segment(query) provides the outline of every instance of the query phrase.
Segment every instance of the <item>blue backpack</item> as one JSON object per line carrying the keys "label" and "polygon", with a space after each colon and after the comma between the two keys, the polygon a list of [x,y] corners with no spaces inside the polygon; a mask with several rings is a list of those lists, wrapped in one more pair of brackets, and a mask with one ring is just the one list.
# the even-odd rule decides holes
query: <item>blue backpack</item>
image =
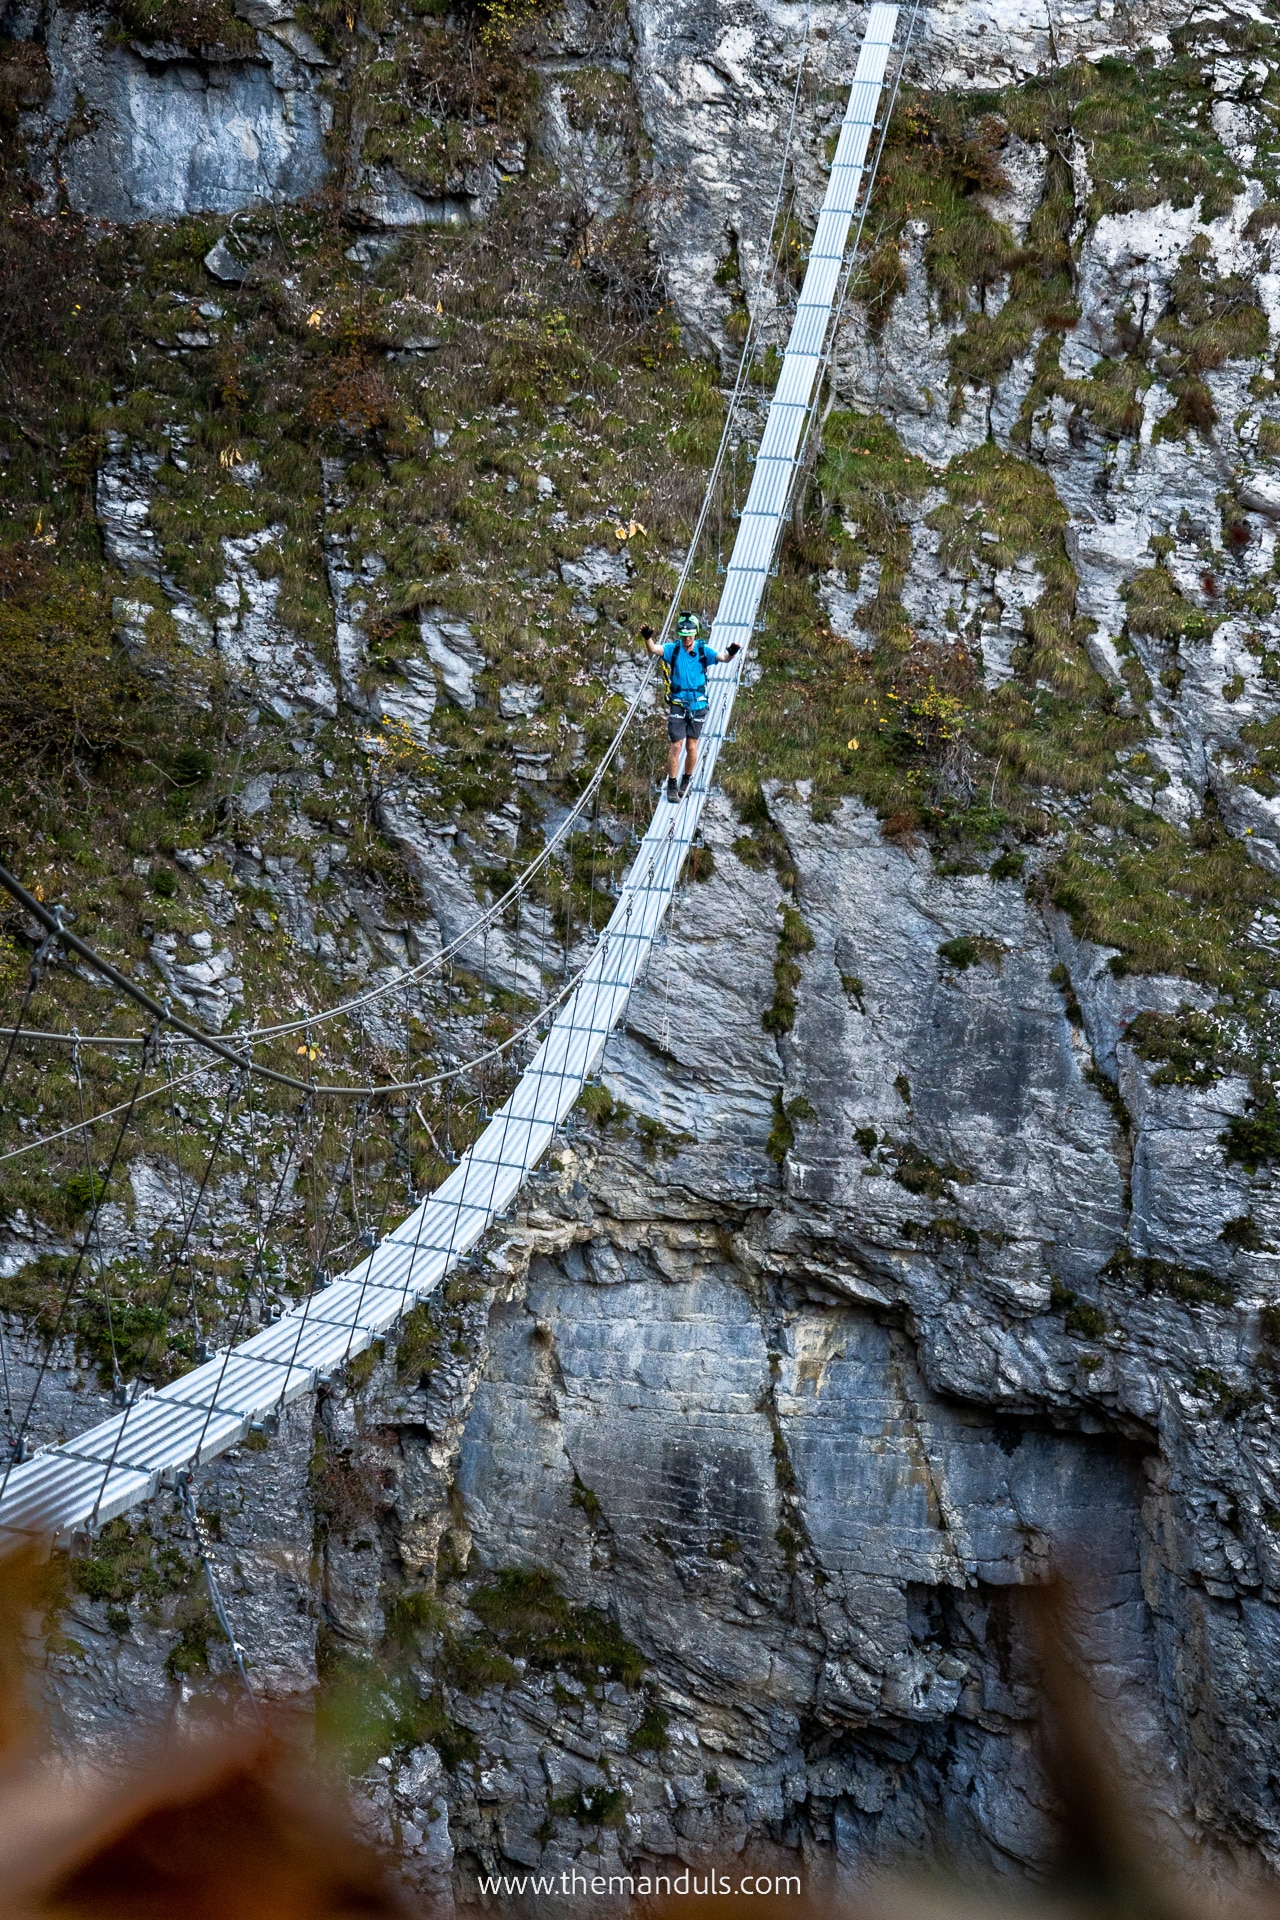
{"label": "blue backpack", "polygon": [[[679,641],[667,644],[674,648],[669,658],[664,647],[663,662],[664,687],[668,704],[681,706],[691,718],[706,711],[708,705],[706,644],[700,638],[697,643],[695,656],[688,655]],[[682,676],[678,681],[676,673],[677,663],[684,660],[686,673],[691,667],[696,656],[700,676],[696,687],[685,684]]]}

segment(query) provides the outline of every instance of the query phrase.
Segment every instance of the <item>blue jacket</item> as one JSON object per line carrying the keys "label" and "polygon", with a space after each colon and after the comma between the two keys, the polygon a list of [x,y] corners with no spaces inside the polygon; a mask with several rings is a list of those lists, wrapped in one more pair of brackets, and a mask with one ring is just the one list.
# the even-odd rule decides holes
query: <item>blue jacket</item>
{"label": "blue jacket", "polygon": [[695,714],[705,709],[708,704],[706,666],[718,663],[717,652],[700,640],[689,653],[679,641],[669,641],[662,648],[669,703],[682,705],[689,711]]}

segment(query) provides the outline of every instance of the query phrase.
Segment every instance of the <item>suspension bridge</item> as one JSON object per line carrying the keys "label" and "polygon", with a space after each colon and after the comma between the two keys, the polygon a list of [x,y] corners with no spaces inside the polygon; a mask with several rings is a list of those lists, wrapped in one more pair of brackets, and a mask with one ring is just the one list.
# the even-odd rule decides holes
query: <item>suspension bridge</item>
{"label": "suspension bridge", "polygon": [[[818,409],[883,143],[914,26],[914,11],[872,4],[805,271],[713,622],[710,644],[722,660],[709,673],[709,706],[696,775],[683,802],[659,800],[606,923],[577,972],[536,1019],[468,1065],[534,1048],[513,1091],[444,1180],[383,1238],[368,1231],[365,1258],[337,1279],[317,1268],[304,1298],[280,1317],[154,1391],[128,1394],[118,1413],[57,1446],[24,1457],[29,1405],[0,1484],[0,1539],[68,1537],[99,1527],[171,1484],[185,1489],[191,1470],[277,1420],[282,1410],[392,1330],[482,1239],[542,1159],[599,1062],[660,935],[698,829]],[[151,1014],[157,1028],[180,1033],[244,1077],[263,1073],[312,1102],[320,1094],[366,1097],[415,1092],[449,1077],[330,1088],[263,1066],[252,1057],[254,1046],[400,989],[424,971],[413,968],[321,1016],[217,1040],[176,1017],[69,931],[62,917],[0,868],[0,882],[45,932],[32,977],[61,948]],[[599,794],[606,771],[632,731],[651,725],[645,705],[652,667],[571,814],[517,880],[432,966],[487,931],[524,896]],[[670,635],[751,365],[753,338],[748,334],[717,460],[660,638]],[[801,87],[798,72],[773,217],[777,226]],[[33,1405],[67,1307],[68,1292],[30,1397]],[[96,1200],[71,1283],[87,1256],[100,1202]],[[185,1247],[209,1184],[207,1172],[182,1236]],[[139,1095],[137,1083],[116,1136],[116,1153]],[[9,1035],[5,1066],[22,1034],[22,1015]],[[29,1039],[52,1041],[68,1036],[27,1033]],[[736,641],[741,650],[730,664],[723,657]]]}

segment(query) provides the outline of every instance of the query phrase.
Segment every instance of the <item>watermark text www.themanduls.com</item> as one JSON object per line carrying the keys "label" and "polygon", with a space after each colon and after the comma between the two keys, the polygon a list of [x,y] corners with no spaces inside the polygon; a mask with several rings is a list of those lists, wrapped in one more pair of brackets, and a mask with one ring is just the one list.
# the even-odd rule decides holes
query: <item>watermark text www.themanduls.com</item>
{"label": "watermark text www.themanduls.com", "polygon": [[675,1874],[585,1874],[574,1869],[548,1875],[479,1876],[479,1887],[482,1895],[516,1897],[531,1895],[571,1897],[585,1895],[631,1898],[683,1896],[769,1896],[800,1897],[802,1889],[800,1875],[745,1874],[736,1878],[717,1871],[697,1873],[687,1869]]}

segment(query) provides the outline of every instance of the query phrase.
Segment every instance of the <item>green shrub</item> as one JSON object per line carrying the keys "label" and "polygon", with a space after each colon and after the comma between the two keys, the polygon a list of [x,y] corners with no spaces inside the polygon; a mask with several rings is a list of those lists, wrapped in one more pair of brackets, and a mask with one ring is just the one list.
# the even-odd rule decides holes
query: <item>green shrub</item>
{"label": "green shrub", "polygon": [[70,1174],[62,1184],[62,1191],[66,1198],[68,1217],[76,1218],[90,1211],[105,1193],[105,1186],[101,1178],[87,1169]]}
{"label": "green shrub", "polygon": [[788,1033],[793,1028],[796,1014],[795,991],[801,979],[798,957],[811,951],[814,944],[813,936],[799,911],[784,904],[774,969],[775,988],[772,1003],[762,1016],[762,1024],[766,1030],[776,1033]]}
{"label": "green shrub", "polygon": [[1207,641],[1226,616],[1226,610],[1215,614],[1205,613],[1186,600],[1165,567],[1157,566],[1136,574],[1120,589],[1127,608],[1129,626],[1135,631],[1172,644]]}
{"label": "green shrub", "polygon": [[202,784],[210,779],[214,770],[213,756],[203,749],[192,745],[181,748],[175,755],[172,764],[173,778],[179,787],[192,787]]}
{"label": "green shrub", "polygon": [[447,1636],[440,1657],[442,1673],[459,1691],[474,1697],[493,1687],[507,1687],[518,1683],[519,1673],[509,1658],[476,1638],[463,1639]]}
{"label": "green shrub", "polygon": [[1091,1339],[1099,1339],[1108,1331],[1108,1323],[1102,1311],[1094,1305],[1076,1300],[1068,1307],[1065,1317],[1065,1326],[1067,1330]]}
{"label": "green shrub", "polygon": [[443,1609],[436,1595],[423,1589],[407,1590],[402,1588],[384,1606],[384,1638],[387,1645],[415,1650],[422,1635],[439,1631],[443,1621]]}
{"label": "green shrub", "polygon": [[623,1790],[602,1785],[588,1789],[579,1788],[574,1794],[549,1800],[548,1806],[550,1814],[573,1818],[581,1826],[620,1828],[624,1824],[626,1800]]}
{"label": "green shrub", "polygon": [[560,1593],[554,1577],[548,1570],[508,1568],[471,1594],[468,1605],[506,1656],[525,1659],[536,1670],[567,1672],[594,1692],[602,1676],[616,1680],[631,1688],[638,1686],[644,1674],[644,1658],[606,1614],[591,1606],[574,1606]]}
{"label": "green shrub", "polygon": [[604,1519],[601,1503],[595,1491],[582,1482],[575,1470],[570,1498],[571,1504],[582,1511],[590,1527],[599,1527]]}
{"label": "green shrub", "polygon": [[1256,1098],[1250,1111],[1231,1119],[1219,1142],[1225,1147],[1227,1163],[1240,1163],[1248,1174],[1255,1174],[1264,1166],[1280,1160],[1280,1106],[1274,1092],[1269,1089]]}
{"label": "green shrub", "polygon": [[896,1163],[893,1170],[893,1179],[909,1192],[936,1200],[942,1198],[950,1185],[972,1185],[974,1180],[974,1173],[950,1163],[939,1165],[915,1146],[909,1144],[896,1149]]}
{"label": "green shrub", "polygon": [[442,1335],[434,1321],[429,1303],[425,1301],[414,1307],[404,1319],[396,1346],[396,1373],[400,1384],[425,1385],[437,1364]]}
{"label": "green shrub", "polygon": [[145,1521],[135,1529],[125,1517],[119,1517],[103,1527],[90,1552],[71,1557],[69,1578],[74,1589],[92,1600],[111,1601],[121,1608],[136,1600],[153,1605],[165,1595],[185,1591],[193,1570],[181,1551],[173,1544],[156,1536]]}
{"label": "green shrub", "polygon": [[1236,1291],[1231,1283],[1204,1269],[1189,1267],[1147,1256],[1137,1256],[1123,1248],[1112,1256],[1103,1269],[1104,1276],[1118,1280],[1135,1279],[1147,1293],[1163,1292],[1188,1304],[1227,1307],[1234,1303]]}
{"label": "green shrub", "polygon": [[8,752],[64,765],[76,760],[92,765],[113,752],[151,752],[156,733],[163,737],[174,717],[160,685],[143,674],[114,639],[110,584],[100,570],[77,564],[71,557],[50,558],[35,545],[0,549],[0,740]]}
{"label": "green shrub", "polygon": [[1180,258],[1170,285],[1170,297],[1155,330],[1155,339],[1164,350],[1156,365],[1176,399],[1176,406],[1158,422],[1156,437],[1176,437],[1193,429],[1208,438],[1217,422],[1216,408],[1203,375],[1231,359],[1251,358],[1266,352],[1269,324],[1255,297],[1252,281],[1247,274],[1220,275],[1206,234],[1200,231]]}
{"label": "green shrub", "polygon": [[1105,848],[1091,835],[1071,835],[1066,850],[1048,876],[1050,898],[1070,916],[1074,933],[1120,951],[1121,963],[1132,972],[1176,974],[1228,990],[1243,988],[1269,963],[1259,959],[1242,936],[1255,913],[1269,902],[1275,884],[1216,819],[1205,817],[1183,832],[1143,810],[1099,798],[1092,804],[1095,817],[1112,830],[1112,841]]}
{"label": "green shrub", "polygon": [[210,1648],[213,1643],[226,1641],[227,1636],[217,1618],[207,1594],[201,1591],[195,1591],[183,1595],[176,1608],[173,1624],[178,1628],[178,1638],[166,1655],[164,1666],[171,1679],[178,1680],[209,1671],[210,1666]]}
{"label": "green shrub", "polygon": [[938,951],[940,958],[955,971],[963,971],[981,964],[991,964],[999,971],[1004,957],[1004,949],[1000,942],[985,936],[961,936],[940,944]]}
{"label": "green shrub", "polygon": [[640,1720],[628,1735],[627,1745],[632,1754],[667,1751],[669,1745],[669,1716],[652,1698],[646,1705]]}
{"label": "green shrub", "polygon": [[584,1087],[578,1098],[578,1106],[588,1119],[603,1130],[618,1116],[619,1108],[609,1090],[601,1084],[592,1084]]}
{"label": "green shrub", "polygon": [[794,1130],[785,1106],[782,1093],[780,1089],[773,1097],[773,1120],[765,1145],[766,1156],[780,1167],[794,1144]]}
{"label": "green shrub", "polygon": [[256,35],[225,0],[115,0],[123,35],[148,43],[175,43],[196,52],[207,50],[236,55],[252,55],[257,49]]}
{"label": "green shrub", "polygon": [[349,1776],[361,1776],[379,1755],[406,1753],[427,1743],[435,1747],[450,1773],[462,1763],[479,1759],[479,1746],[472,1731],[451,1719],[438,1686],[425,1692],[411,1673],[389,1669],[376,1660],[342,1651],[324,1658],[316,1704],[317,1734],[322,1747],[335,1756]]}
{"label": "green shrub", "polygon": [[674,1158],[682,1145],[693,1144],[694,1136],[688,1132],[671,1130],[653,1116],[637,1115],[635,1119],[635,1132],[640,1141],[643,1154],[646,1160],[653,1161],[660,1150],[666,1159]]}
{"label": "green shrub", "polygon": [[1153,1077],[1154,1084],[1207,1086],[1231,1070],[1236,1058],[1235,1047],[1219,1022],[1185,1004],[1175,1014],[1161,1014],[1149,1011],[1138,1014],[1130,1023],[1123,1036],[1141,1060],[1162,1063]]}

